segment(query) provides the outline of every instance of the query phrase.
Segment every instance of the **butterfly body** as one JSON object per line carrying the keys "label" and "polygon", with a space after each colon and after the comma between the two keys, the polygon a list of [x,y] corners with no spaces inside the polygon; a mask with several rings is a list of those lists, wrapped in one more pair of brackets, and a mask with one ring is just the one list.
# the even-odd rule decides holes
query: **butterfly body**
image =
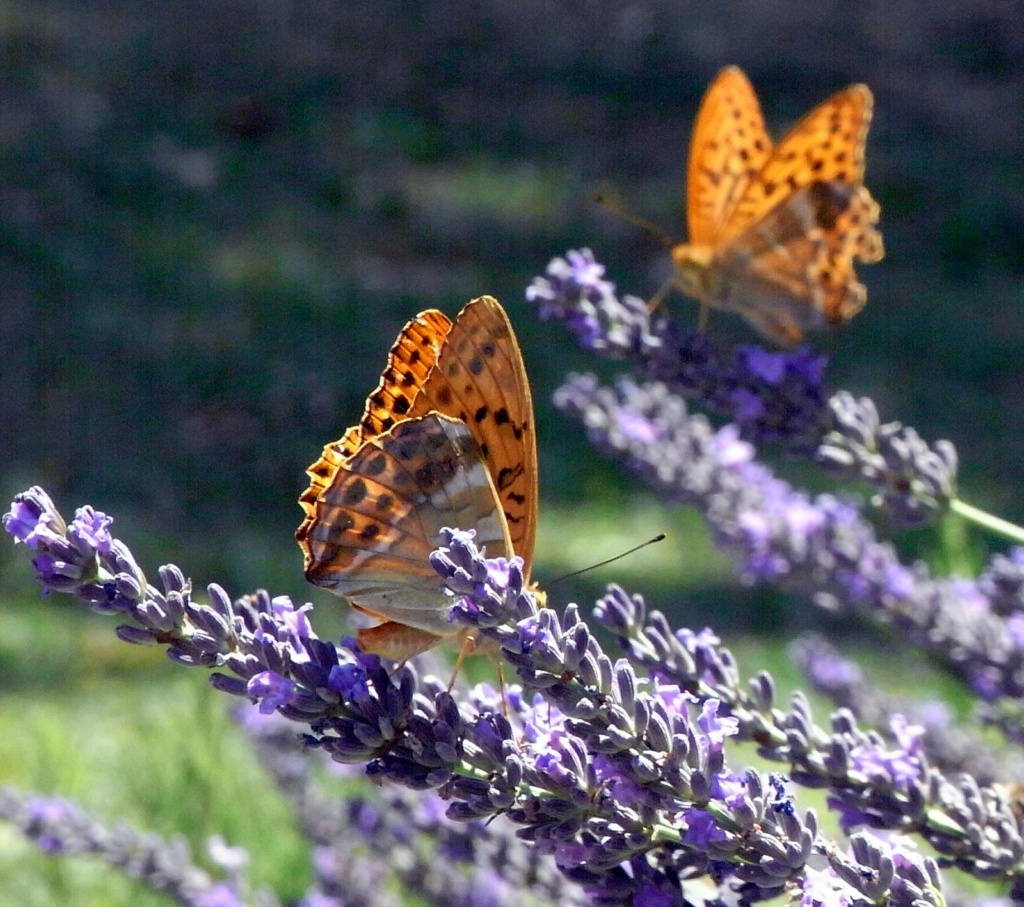
{"label": "butterfly body", "polygon": [[672,249],[677,286],[705,306],[740,313],[764,335],[784,347],[799,341],[806,330],[845,322],[864,306],[866,291],[856,278],[853,261],[877,262],[884,253],[880,234],[875,228],[880,210],[863,185],[864,149],[873,101],[866,85],[849,86],[810,112],[774,147],[765,128],[758,101],[746,76],[735,66],[722,71],[709,88],[699,110],[691,146],[687,185],[687,215],[690,241]]}
{"label": "butterfly body", "polygon": [[468,304],[453,322],[438,311],[426,311],[407,324],[393,346],[378,388],[369,396],[361,422],[325,448],[320,459],[309,468],[310,486],[299,500],[307,516],[295,535],[304,553],[306,579],[348,598],[355,609],[383,622],[358,633],[363,650],[404,660],[446,638],[457,640],[465,633],[446,620],[451,601],[428,562],[429,553],[440,544],[442,527],[471,528],[490,557],[520,555],[528,578],[536,530],[537,466],[532,403],[521,355],[505,311],[494,299],[483,297]]}

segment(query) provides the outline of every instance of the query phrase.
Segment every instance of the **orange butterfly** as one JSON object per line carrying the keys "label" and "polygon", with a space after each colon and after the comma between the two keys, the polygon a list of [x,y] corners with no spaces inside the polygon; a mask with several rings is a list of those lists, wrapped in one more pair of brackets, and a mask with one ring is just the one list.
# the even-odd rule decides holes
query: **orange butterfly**
{"label": "orange butterfly", "polygon": [[306,470],[312,482],[299,501],[307,515],[295,535],[303,551],[306,579],[348,598],[355,609],[382,622],[357,633],[363,650],[402,661],[448,638],[461,642],[467,629],[446,620],[451,600],[427,561],[429,553],[440,544],[442,527],[476,529],[476,540],[491,557],[521,555],[528,583],[536,532],[538,476],[532,401],[521,353],[506,313],[495,299],[484,296],[470,302],[453,322],[438,310],[423,311],[403,328],[392,348],[378,388],[368,397],[361,422],[325,448],[320,459]]}
{"label": "orange butterfly", "polygon": [[675,246],[671,253],[678,272],[674,284],[700,301],[703,310],[717,308],[739,313],[767,338],[786,347],[801,340],[805,330],[844,323],[864,307],[867,293],[854,272],[854,259],[872,263],[884,257],[882,239],[875,227],[880,209],[863,185],[865,144],[872,111],[873,96],[866,85],[851,85],[812,110],[773,149],[754,90],[744,73],[735,66],[722,70],[706,92],[697,115],[689,157],[687,183],[688,243]]}

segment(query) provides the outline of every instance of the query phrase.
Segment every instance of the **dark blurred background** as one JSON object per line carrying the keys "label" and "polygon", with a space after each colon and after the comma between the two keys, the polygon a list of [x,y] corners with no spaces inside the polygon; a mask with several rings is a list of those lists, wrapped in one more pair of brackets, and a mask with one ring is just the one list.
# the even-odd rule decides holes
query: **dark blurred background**
{"label": "dark blurred background", "polygon": [[[574,508],[604,506],[625,546],[664,528],[632,484],[587,450],[577,427],[560,425],[549,396],[568,367],[615,370],[581,356],[568,336],[538,324],[522,293],[553,255],[589,244],[621,290],[647,297],[669,273],[668,256],[656,240],[587,201],[599,189],[683,239],[683,174],[692,118],[707,82],[727,63],[743,65],[759,93],[770,129],[777,136],[812,106],[851,81],[867,82],[876,95],[866,183],[881,205],[887,258],[861,270],[870,304],[841,334],[811,338],[832,360],[829,383],[875,399],[883,416],[957,443],[965,499],[1024,521],[1024,374],[1024,6],[1014,0],[795,3],[580,0],[572,3],[225,0],[185,3],[0,0],[0,471],[5,499],[31,482],[46,485],[67,514],[86,501],[117,516],[117,533],[155,564],[173,558],[201,583],[217,579],[238,593],[257,584],[307,597],[293,540],[305,467],[359,415],[396,332],[417,311],[434,305],[452,314],[472,296],[490,292],[504,301],[519,332],[537,401],[544,515],[539,560],[556,570],[593,559],[594,545],[564,553],[587,532]],[[715,338],[755,339],[737,319],[712,318]],[[684,532],[684,549],[661,546],[674,561],[704,544]],[[671,310],[693,320],[694,307],[677,298]]]}

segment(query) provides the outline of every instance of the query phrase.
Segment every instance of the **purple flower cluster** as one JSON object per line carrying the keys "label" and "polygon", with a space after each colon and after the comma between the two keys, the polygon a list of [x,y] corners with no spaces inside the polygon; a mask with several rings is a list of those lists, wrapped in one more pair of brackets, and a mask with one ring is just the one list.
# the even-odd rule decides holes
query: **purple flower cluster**
{"label": "purple flower cluster", "polygon": [[660,382],[638,384],[623,378],[614,388],[602,387],[594,376],[572,376],[556,395],[556,405],[582,423],[591,441],[647,480],[664,499],[698,507],[720,547],[735,557],[747,581],[772,583],[804,594],[832,610],[843,608],[886,621],[911,643],[943,658],[969,681],[976,693],[986,701],[1019,700],[1024,693],[1024,659],[1019,610],[1005,616],[1014,574],[1001,560],[999,605],[994,605],[979,582],[932,577],[924,564],[903,565],[892,545],[877,540],[874,527],[861,516],[856,501],[828,495],[808,496],[777,477],[754,457],[754,449],[731,424],[715,431],[703,416],[690,414],[683,399]]}
{"label": "purple flower cluster", "polygon": [[855,399],[849,392],[839,391],[829,401],[832,423],[816,450],[816,460],[826,470],[840,477],[865,479],[878,490],[871,502],[886,512],[895,525],[909,527],[926,523],[955,498],[958,461],[955,448],[949,441],[940,440],[930,446],[911,428],[896,422],[881,424],[876,407],[869,398]]}
{"label": "purple flower cluster", "polygon": [[[802,698],[787,713],[772,707],[772,680],[765,674],[745,689],[731,658],[710,633],[671,632],[659,614],[646,615],[642,600],[614,589],[602,602],[597,617],[617,638],[625,656],[613,661],[572,604],[560,612],[538,606],[516,558],[488,560],[475,546],[471,533],[451,531],[431,561],[453,593],[452,616],[497,643],[521,682],[503,697],[481,686],[461,706],[437,679],[406,666],[389,675],[378,658],[316,639],[303,610],[263,593],[234,602],[212,585],[209,604],[197,604],[177,568],[163,568],[164,591],[156,592],[137,574],[142,597],[109,604],[118,597],[103,594],[104,609],[127,615],[139,624],[121,638],[165,645],[178,663],[227,669],[211,676],[215,686],[307,726],[306,743],[340,763],[365,763],[371,779],[393,781],[410,790],[434,789],[446,804],[446,817],[462,822],[508,821],[538,858],[546,858],[593,903],[685,903],[681,879],[703,876],[732,887],[749,903],[778,895],[790,885],[811,885],[808,861],[817,855],[828,862],[833,899],[864,901],[935,876],[934,864],[907,848],[871,844],[856,834],[846,854],[820,834],[813,811],[800,815],[782,777],[729,765],[733,741],[755,740],[763,755],[788,765],[792,781],[828,788],[845,821],[918,832],[950,860],[990,876],[1010,873],[1019,836],[1009,807],[999,811],[990,792],[961,786],[926,768],[912,728],[891,742],[857,729],[851,717],[836,716],[831,732],[816,727]],[[40,556],[85,533],[66,527],[41,489],[20,494],[7,525]],[[77,587],[67,588],[67,570],[56,582],[92,603],[116,565],[135,564],[123,543],[106,537],[67,563],[94,562]],[[328,903],[340,870],[330,831],[318,846],[320,889],[310,903]],[[362,820],[389,837],[409,827],[362,814]],[[49,559],[36,566],[45,588],[53,575]],[[96,525],[96,514],[82,510],[76,518]],[[439,834],[426,819],[422,829]]]}
{"label": "purple flower cluster", "polygon": [[396,784],[380,788],[356,784],[357,767],[327,762],[327,767],[346,780],[343,794],[327,797],[319,786],[316,753],[303,746],[292,722],[244,706],[237,709],[238,721],[249,737],[262,764],[294,806],[298,822],[310,842],[315,882],[302,903],[310,905],[405,903],[394,883],[432,903],[488,907],[510,904],[585,904],[582,890],[559,873],[552,862],[514,834],[515,828],[508,822],[457,821],[447,818],[445,802],[434,792],[417,792]]}
{"label": "purple flower cluster", "polygon": [[[660,614],[647,615],[642,599],[613,588],[599,605],[594,618],[615,635],[628,661],[610,661],[571,605],[562,616],[533,605],[504,560],[487,561],[464,533],[450,533],[450,544],[434,561],[439,573],[473,603],[458,609],[459,618],[501,643],[503,654],[516,666],[525,696],[513,702],[514,716],[525,729],[526,753],[535,741],[554,751],[533,765],[555,773],[567,802],[549,816],[561,835],[573,834],[571,844],[554,845],[556,860],[588,888],[598,881],[589,876],[610,857],[644,875],[650,868],[650,840],[663,844],[658,863],[673,865],[678,874],[723,873],[739,880],[747,901],[770,897],[796,878],[804,878],[811,853],[827,853],[837,878],[859,877],[863,885],[884,878],[889,889],[931,890],[924,900],[938,898],[937,868],[904,844],[892,851],[854,834],[855,853],[841,857],[818,833],[813,812],[800,819],[779,778],[752,771],[734,772],[725,763],[726,740],[755,741],[763,757],[788,764],[788,775],[795,783],[829,790],[831,804],[847,829],[865,825],[920,834],[950,863],[984,877],[1011,876],[1024,856],[1023,828],[1001,787],[980,788],[969,776],[949,778],[927,764],[918,729],[894,716],[888,737],[860,730],[848,711],[835,713],[830,732],[814,725],[806,700],[797,694],[788,713],[774,707],[771,678],[764,673],[747,687],[740,682],[733,660],[711,633],[672,632]],[[477,785],[474,816],[492,813],[508,795],[490,776],[487,786]],[[637,818],[646,831],[645,860],[629,852]],[[510,807],[508,816],[519,821],[537,816],[544,805],[532,805],[525,816]],[[553,790],[552,780],[530,773],[529,783]],[[477,576],[477,589],[465,592],[465,576]],[[843,895],[854,900],[869,896],[866,888]],[[617,834],[608,837],[607,810]],[[545,846],[541,832],[530,838]]]}
{"label": "purple flower cluster", "polygon": [[642,380],[662,382],[674,394],[697,401],[734,421],[742,437],[757,445],[770,441],[784,444],[792,451],[808,453],[831,472],[845,478],[867,481],[878,491],[875,501],[900,525],[915,525],[928,521],[946,507],[955,494],[957,462],[954,447],[945,440],[929,446],[915,432],[895,422],[882,425],[872,403],[841,393],[827,399],[823,385],[825,360],[802,347],[790,352],[767,351],[756,346],[742,346],[723,359],[700,332],[681,334],[672,320],[651,317],[644,302],[630,295],[620,298],[588,248],[552,260],[544,276],[536,278],[525,295],[538,306],[540,317],[562,320],[586,348],[631,363]]}
{"label": "purple flower cluster", "polygon": [[996,749],[978,732],[956,723],[950,709],[943,701],[935,699],[916,701],[893,695],[874,686],[857,664],[847,659],[833,646],[820,636],[811,634],[797,640],[790,648],[791,660],[801,669],[813,689],[826,696],[839,707],[849,710],[859,722],[872,727],[884,727],[892,715],[905,715],[922,729],[921,743],[930,764],[948,774],[969,773],[979,784],[988,785],[1007,779],[1024,777],[1024,755],[1016,749]]}

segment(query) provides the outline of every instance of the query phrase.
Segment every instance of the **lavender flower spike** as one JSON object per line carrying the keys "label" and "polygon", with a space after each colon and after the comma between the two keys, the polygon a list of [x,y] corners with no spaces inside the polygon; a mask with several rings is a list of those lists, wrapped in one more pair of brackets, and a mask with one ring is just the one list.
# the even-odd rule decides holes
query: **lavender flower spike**
{"label": "lavender flower spike", "polygon": [[[416,891],[430,902],[497,907],[546,904],[583,905],[588,903],[580,889],[559,873],[553,862],[515,834],[516,828],[506,820],[455,822],[445,815],[447,804],[436,793],[413,791],[395,784],[368,793],[365,785],[348,784],[342,795],[326,798],[318,783],[321,773],[317,753],[303,748],[291,724],[278,716],[266,716],[243,705],[235,711],[240,724],[254,744],[258,756],[293,805],[300,824],[313,845],[314,888],[303,903],[322,903],[314,897],[333,898],[331,904],[363,903],[367,891],[374,892],[373,903],[402,904],[397,887],[393,899],[382,901],[380,892],[390,890],[398,879],[406,891]],[[358,768],[333,764],[326,768],[344,779],[356,775]],[[358,833],[359,847],[353,847],[353,832]]]}
{"label": "lavender flower spike", "polygon": [[980,784],[986,786],[1009,779],[1024,777],[1024,755],[1018,749],[1005,747],[997,750],[967,725],[957,725],[947,704],[937,699],[918,701],[892,695],[873,686],[855,663],[846,658],[833,646],[817,635],[806,635],[790,646],[791,659],[803,672],[814,689],[827,696],[838,706],[849,710],[861,723],[871,727],[884,727],[893,713],[905,715],[925,729],[921,742],[930,764],[946,773],[968,773]]}
{"label": "lavender flower spike", "polygon": [[[812,812],[801,818],[780,777],[729,767],[730,741],[750,726],[751,717],[737,711],[727,672],[687,693],[667,668],[640,675],[627,659],[611,661],[574,605],[560,612],[540,607],[523,585],[518,561],[483,558],[469,534],[451,531],[432,561],[460,599],[452,615],[498,641],[524,687],[510,695],[508,718],[500,710],[496,695],[477,692],[474,705],[459,706],[437,678],[420,679],[409,666],[389,675],[377,658],[317,640],[301,607],[263,593],[233,601],[217,586],[209,586],[210,604],[193,602],[190,585],[175,567],[161,570],[162,592],[143,582],[143,601],[121,608],[182,664],[219,666],[214,685],[227,692],[267,700],[278,713],[309,726],[308,742],[339,762],[367,762],[368,775],[416,789],[438,788],[452,819],[487,820],[502,815],[519,827],[519,834],[600,904],[668,893],[680,900],[679,879],[703,874],[739,883],[748,902],[773,896],[804,876],[811,853],[827,851]],[[790,725],[777,729],[792,761],[811,780],[822,769],[844,781],[838,806],[847,816],[870,815],[891,822],[908,803],[942,805],[925,816],[930,841],[960,865],[995,875],[1005,874],[1018,854],[1007,811],[984,791],[952,790],[941,775],[930,777],[933,792],[923,797],[913,730],[902,728],[904,752],[882,751],[870,737],[839,723],[824,767],[817,748],[825,736],[811,725],[808,711],[795,712]],[[95,553],[98,575],[131,558],[119,541],[101,534],[110,523],[83,509],[81,530],[74,534],[35,492],[33,513],[13,517],[19,536],[31,536],[44,513],[49,549],[81,543]],[[897,789],[875,790],[887,771],[901,783]],[[778,720],[763,695],[766,713],[759,716],[760,728]],[[79,596],[96,584],[84,573]],[[653,637],[644,651],[658,653]]]}
{"label": "lavender flower spike", "polygon": [[16,497],[3,521],[5,530],[36,553],[33,562],[41,582],[48,591],[69,592],[87,600],[97,611],[115,611],[130,608],[142,598],[145,588],[145,578],[125,547],[115,542],[109,532],[112,519],[88,506],[79,509],[70,525],[66,524],[43,489],[34,487]]}
{"label": "lavender flower spike", "polygon": [[541,319],[559,318],[578,336],[583,347],[617,357],[637,356],[643,358],[660,349],[663,340],[651,328],[649,313],[643,300],[628,295],[620,300],[615,294],[615,286],[603,278],[605,267],[597,262],[589,249],[568,252],[565,258],[556,258],[549,265],[546,276],[536,278],[526,292],[527,300],[538,304]]}
{"label": "lavender flower spike", "polygon": [[669,500],[694,505],[701,511],[720,547],[735,557],[746,580],[769,582],[802,592],[830,608],[845,607],[888,622],[910,642],[944,658],[988,701],[1024,696],[1024,641],[1014,622],[997,614],[978,586],[961,579],[934,579],[923,565],[903,566],[892,546],[878,541],[872,526],[860,516],[855,502],[826,495],[810,498],[776,477],[755,459],[752,446],[741,439],[733,425],[714,432],[703,416],[690,416],[683,401],[661,383],[638,384],[623,380],[613,389],[601,387],[593,376],[574,376],[556,393],[556,406],[582,421],[591,440],[600,448],[621,458]]}
{"label": "lavender flower spike", "polygon": [[801,907],[839,907],[851,904],[868,905],[877,903],[884,898],[893,907],[945,907],[938,865],[934,859],[920,855],[911,839],[894,835],[887,843],[866,832],[852,837],[848,856],[831,847],[826,850],[830,866],[826,870],[808,872],[802,884]]}
{"label": "lavender flower spike", "polygon": [[[751,902],[780,894],[788,880],[804,877],[811,852],[835,852],[835,847],[818,835],[813,813],[801,821],[780,777],[731,771],[726,764],[729,738],[741,732],[741,719],[723,715],[723,703],[711,690],[728,692],[719,682],[686,686],[697,694],[684,693],[673,676],[655,671],[644,681],[621,662],[612,665],[571,606],[562,617],[519,596],[510,596],[502,564],[484,558],[466,534],[445,530],[446,537],[459,549],[457,558],[444,546],[433,561],[444,579],[458,571],[481,578],[485,586],[463,595],[474,600],[462,606],[457,619],[473,624],[478,611],[494,615],[497,603],[515,602],[501,638],[504,653],[515,666],[524,691],[510,696],[511,718],[523,727],[519,742],[498,724],[474,739],[474,728],[467,736],[475,752],[491,754],[478,765],[488,782],[455,776],[441,790],[453,800],[449,813],[467,819],[483,818],[500,809],[526,827],[519,833],[554,855],[562,869],[601,902],[614,890],[617,904],[625,897],[671,896],[664,868],[672,875],[714,873],[739,882],[745,898]],[[872,879],[871,898],[879,892],[874,866],[846,857],[842,867],[861,866],[860,891]],[[861,745],[865,760],[879,757],[867,738]],[[826,734],[806,727],[807,743]],[[767,713],[759,718],[759,737],[764,738]],[[895,874],[889,872],[882,887],[897,883]],[[796,742],[792,730],[778,740]],[[497,628],[476,623],[484,634]],[[864,855],[877,863],[878,851]]]}
{"label": "lavender flower spike", "polygon": [[131,619],[132,623],[117,627],[118,636],[127,643],[164,645],[170,658],[181,665],[222,669],[211,675],[211,683],[220,690],[257,701],[265,712],[276,711],[294,720],[329,722],[328,733],[320,727],[314,740],[341,761],[366,761],[379,748],[400,737],[411,712],[415,678],[404,668],[391,677],[376,656],[367,656],[353,647],[341,650],[317,637],[307,619],[308,605],[296,608],[287,597],[271,598],[265,591],[233,601],[221,587],[208,586],[209,602],[194,601],[191,584],[177,567],[168,564],[160,569],[161,588],[148,582],[125,544],[109,535],[110,518],[89,508],[80,508],[72,524],[66,524],[43,489],[34,488],[17,496],[4,523],[9,532],[37,553],[33,561],[44,590],[69,593],[87,601],[92,608]]}
{"label": "lavender flower spike", "polygon": [[829,807],[837,812],[845,829],[864,824],[919,834],[951,863],[979,878],[1011,880],[1024,862],[1024,820],[1001,784],[979,785],[972,777],[955,773],[947,775],[924,759],[921,731],[896,714],[886,719],[892,731],[887,735],[860,729],[848,709],[835,711],[827,728],[815,725],[806,696],[795,692],[787,712],[774,705],[774,684],[765,672],[744,684],[731,655],[711,632],[673,631],[658,611],[648,613],[641,597],[612,588],[599,604],[597,617],[617,638],[618,644],[636,667],[703,700],[718,699],[721,710],[736,718],[736,740],[757,742],[760,756],[787,765],[787,774],[794,783],[830,791]]}
{"label": "lavender flower spike", "polygon": [[855,399],[849,392],[840,391],[829,400],[833,423],[820,443],[815,456],[818,463],[836,475],[865,479],[879,490],[871,503],[886,510],[897,525],[908,527],[924,524],[955,499],[958,462],[955,447],[948,441],[940,440],[930,447],[913,429],[896,422],[881,424],[874,403],[866,398]]}

